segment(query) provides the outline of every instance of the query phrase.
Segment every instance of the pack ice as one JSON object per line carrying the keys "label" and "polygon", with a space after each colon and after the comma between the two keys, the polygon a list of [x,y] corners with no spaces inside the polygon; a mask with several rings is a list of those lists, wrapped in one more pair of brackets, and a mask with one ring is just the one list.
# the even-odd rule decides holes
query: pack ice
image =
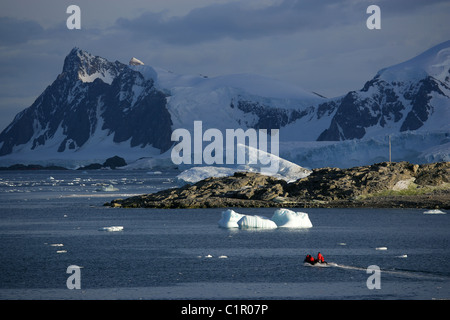
{"label": "pack ice", "polygon": [[271,219],[262,216],[241,214],[234,211],[230,209],[222,212],[222,216],[218,223],[221,228],[234,228],[247,229],[252,228],[269,229],[273,229],[281,227],[288,228],[311,228],[312,224],[307,213],[301,212],[296,212],[286,209],[277,209],[274,213]]}

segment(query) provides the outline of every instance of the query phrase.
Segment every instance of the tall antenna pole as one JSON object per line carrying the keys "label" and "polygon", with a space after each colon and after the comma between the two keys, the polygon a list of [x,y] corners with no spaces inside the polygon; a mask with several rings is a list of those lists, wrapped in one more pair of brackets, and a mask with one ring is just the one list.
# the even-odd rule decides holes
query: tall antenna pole
{"label": "tall antenna pole", "polygon": [[391,163],[391,137],[389,134],[388,138],[389,136],[389,163]]}

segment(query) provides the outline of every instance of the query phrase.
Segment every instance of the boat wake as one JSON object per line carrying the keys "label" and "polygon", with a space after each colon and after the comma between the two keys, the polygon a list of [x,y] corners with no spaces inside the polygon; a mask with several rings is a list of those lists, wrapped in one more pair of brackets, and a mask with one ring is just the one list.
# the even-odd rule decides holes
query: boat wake
{"label": "boat wake", "polygon": [[[429,274],[421,271],[411,270],[407,270],[385,269],[381,269],[380,267],[380,272],[385,274],[389,274],[404,277],[422,279],[444,280],[449,278],[439,275]],[[329,267],[333,267],[341,269],[361,271],[367,272],[368,268],[339,264],[332,262],[328,262],[326,266]]]}

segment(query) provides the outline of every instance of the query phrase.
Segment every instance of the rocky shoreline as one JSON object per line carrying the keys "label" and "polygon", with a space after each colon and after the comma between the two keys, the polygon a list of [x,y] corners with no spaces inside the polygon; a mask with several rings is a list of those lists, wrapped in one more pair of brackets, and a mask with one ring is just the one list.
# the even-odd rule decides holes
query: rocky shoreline
{"label": "rocky shoreline", "polygon": [[221,178],[209,178],[190,185],[124,199],[117,199],[104,204],[105,206],[129,208],[214,208],[237,207],[283,207],[287,208],[300,207],[309,208],[314,207],[333,208],[331,207],[413,208],[450,209],[450,162],[444,162],[419,165],[406,162],[384,162],[368,166],[356,167],[348,169],[330,168],[314,169],[309,176],[290,183],[271,177],[256,173],[242,172],[237,172],[233,176]]}

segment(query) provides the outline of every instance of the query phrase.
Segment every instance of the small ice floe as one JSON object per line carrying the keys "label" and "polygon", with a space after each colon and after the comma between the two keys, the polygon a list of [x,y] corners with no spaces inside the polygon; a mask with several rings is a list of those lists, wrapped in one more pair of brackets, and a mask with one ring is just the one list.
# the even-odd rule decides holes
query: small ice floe
{"label": "small ice floe", "polygon": [[67,250],[60,250],[56,251],[57,254],[66,253],[67,253]]}
{"label": "small ice floe", "polygon": [[387,247],[379,247],[375,248],[375,250],[383,251],[387,250]]}
{"label": "small ice floe", "polygon": [[147,174],[152,175],[160,175],[163,173],[160,171],[152,171],[154,172],[150,171],[148,172],[147,173]]}
{"label": "small ice floe", "polygon": [[423,214],[445,214],[447,213],[438,209],[434,209],[432,210],[428,210],[423,212]]}
{"label": "small ice floe", "polygon": [[403,254],[403,255],[396,256],[396,258],[407,258],[407,254]]}
{"label": "small ice floe", "polygon": [[65,246],[61,243],[56,243],[58,244],[50,244],[50,246],[55,247],[60,247]]}
{"label": "small ice floe", "polygon": [[226,255],[222,255],[218,257],[220,259],[224,259],[228,258]]}
{"label": "small ice floe", "polygon": [[347,244],[343,242],[337,244],[341,246],[346,246]]}
{"label": "small ice floe", "polygon": [[99,189],[96,189],[96,191],[111,192],[118,191],[119,189],[115,187],[111,184],[107,186],[103,186]]}
{"label": "small ice floe", "polygon": [[212,258],[213,256],[209,254],[204,257],[206,258]]}
{"label": "small ice floe", "polygon": [[98,229],[100,231],[115,232],[119,231],[123,231],[123,226],[111,226],[107,227],[102,227]]}
{"label": "small ice floe", "polygon": [[51,176],[46,179],[49,181],[55,180],[55,178]]}

